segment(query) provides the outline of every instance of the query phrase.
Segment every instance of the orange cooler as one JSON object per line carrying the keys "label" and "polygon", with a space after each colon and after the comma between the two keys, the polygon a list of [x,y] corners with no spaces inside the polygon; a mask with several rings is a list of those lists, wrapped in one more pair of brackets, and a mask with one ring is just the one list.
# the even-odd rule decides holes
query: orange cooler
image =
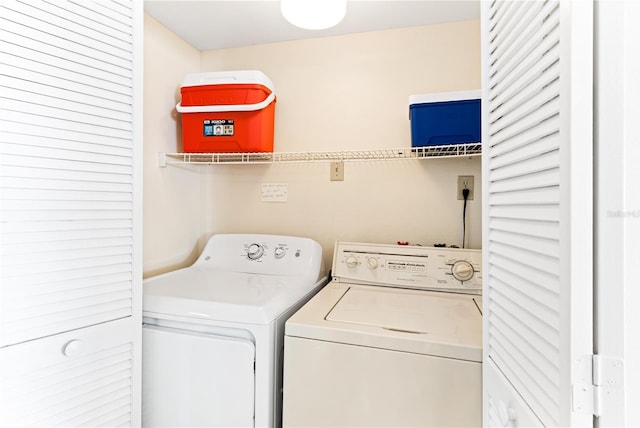
{"label": "orange cooler", "polygon": [[181,102],[177,104],[176,109],[182,116],[183,147],[185,152],[196,153],[212,152],[217,153],[240,152],[273,152],[275,107],[276,100],[274,85],[266,75],[259,71],[229,71],[188,74],[181,87]]}

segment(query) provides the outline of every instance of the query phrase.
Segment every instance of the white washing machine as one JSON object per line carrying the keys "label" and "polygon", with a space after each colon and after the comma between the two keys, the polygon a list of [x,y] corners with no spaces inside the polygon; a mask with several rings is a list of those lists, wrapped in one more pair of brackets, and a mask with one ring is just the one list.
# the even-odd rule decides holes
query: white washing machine
{"label": "white washing machine", "polygon": [[287,321],[285,331],[283,427],[402,427],[481,426],[482,364],[481,253],[477,250],[349,243],[336,243],[334,255],[332,281]]}
{"label": "white washing machine", "polygon": [[145,280],[143,307],[143,426],[150,427],[172,426],[177,427],[271,427],[281,425],[282,352],[285,321],[325,284],[321,247],[317,242],[305,238],[267,235],[221,234],[211,237],[199,258],[192,266]]}

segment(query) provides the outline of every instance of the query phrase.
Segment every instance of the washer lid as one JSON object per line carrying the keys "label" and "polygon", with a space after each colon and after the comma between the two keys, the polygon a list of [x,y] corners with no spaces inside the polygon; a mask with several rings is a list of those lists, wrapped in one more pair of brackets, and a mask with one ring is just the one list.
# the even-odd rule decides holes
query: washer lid
{"label": "washer lid", "polygon": [[389,293],[379,287],[372,287],[368,289],[360,288],[350,288],[340,301],[328,315],[326,320],[381,327],[386,330],[428,335],[434,340],[463,343],[472,341],[478,319],[479,311],[471,297],[457,298],[444,294],[438,295],[423,293],[410,294],[404,293]]}
{"label": "washer lid", "polygon": [[144,280],[143,312],[146,316],[159,317],[163,314],[184,317],[252,324],[268,324],[314,288],[315,284],[293,277],[239,273],[189,267]]}
{"label": "washer lid", "polygon": [[482,361],[482,315],[471,295],[401,289],[373,286],[364,286],[332,282],[286,322],[286,335],[328,341],[465,360],[477,362]]}

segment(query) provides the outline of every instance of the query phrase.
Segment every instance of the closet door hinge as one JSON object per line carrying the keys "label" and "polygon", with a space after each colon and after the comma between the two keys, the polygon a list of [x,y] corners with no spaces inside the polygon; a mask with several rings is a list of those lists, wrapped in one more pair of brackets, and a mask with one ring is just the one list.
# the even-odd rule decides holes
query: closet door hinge
{"label": "closet door hinge", "polygon": [[616,412],[618,407],[622,403],[624,390],[624,365],[622,359],[595,354],[591,359],[584,362],[590,365],[591,379],[591,384],[583,383],[574,384],[573,387],[572,401],[573,411],[583,414],[592,414],[597,417],[608,414],[611,411]]}

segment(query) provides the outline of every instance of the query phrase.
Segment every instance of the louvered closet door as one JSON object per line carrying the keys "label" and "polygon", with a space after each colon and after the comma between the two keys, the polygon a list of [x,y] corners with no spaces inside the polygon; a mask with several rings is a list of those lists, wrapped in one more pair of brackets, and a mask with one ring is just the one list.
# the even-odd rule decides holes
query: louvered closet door
{"label": "louvered closet door", "polygon": [[[0,5],[0,344],[2,396],[0,404],[0,425],[73,425],[126,424],[140,417],[133,398],[139,395],[140,298],[141,294],[140,229],[141,181],[139,162],[141,139],[141,2],[122,0],[3,0]],[[101,419],[99,413],[110,407],[113,411]]]}
{"label": "louvered closet door", "polygon": [[591,385],[592,320],[592,3],[561,1],[495,1],[482,3],[483,71],[483,120],[484,238],[484,352],[484,425],[489,426],[520,426],[533,425],[556,426],[591,425],[593,416],[582,412],[582,405],[572,401],[574,385]]}

